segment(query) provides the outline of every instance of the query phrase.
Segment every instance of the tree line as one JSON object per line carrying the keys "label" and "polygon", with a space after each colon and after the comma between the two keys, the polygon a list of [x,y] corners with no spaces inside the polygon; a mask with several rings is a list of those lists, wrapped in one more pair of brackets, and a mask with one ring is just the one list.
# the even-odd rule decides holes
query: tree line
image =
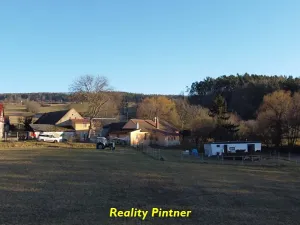
{"label": "tree line", "polygon": [[259,75],[246,73],[243,75],[235,75],[223,76],[215,78],[208,77],[201,81],[194,82],[191,86],[189,92],[191,104],[198,104],[206,107],[210,107],[215,97],[220,94],[224,97],[227,103],[229,112],[230,111],[236,112],[243,120],[255,119],[257,115],[257,111],[262,102],[265,95],[280,90],[290,91],[292,94],[300,90],[300,79],[291,77],[274,75],[274,76]]}
{"label": "tree line", "polygon": [[191,104],[201,106],[208,109],[209,113],[209,117],[202,120],[194,130],[195,137],[205,140],[209,139],[218,140],[260,140],[266,145],[278,147],[284,145],[295,146],[299,138],[300,126],[300,79],[291,77],[279,76],[249,75],[247,73],[243,75],[237,75],[223,76],[216,78],[207,78],[202,81],[193,83],[189,91],[189,101]]}
{"label": "tree line", "polygon": [[[68,103],[72,101],[71,96],[72,98],[71,93],[44,93],[40,92],[42,93],[10,93],[0,94],[0,101],[8,103],[18,103],[28,101],[33,101],[43,103]],[[137,93],[123,92],[113,91],[117,94],[121,95],[123,98],[123,102],[130,102],[137,103],[141,102],[144,98],[156,96],[155,94],[147,94]],[[163,95],[169,98],[177,98],[180,96],[178,95]]]}

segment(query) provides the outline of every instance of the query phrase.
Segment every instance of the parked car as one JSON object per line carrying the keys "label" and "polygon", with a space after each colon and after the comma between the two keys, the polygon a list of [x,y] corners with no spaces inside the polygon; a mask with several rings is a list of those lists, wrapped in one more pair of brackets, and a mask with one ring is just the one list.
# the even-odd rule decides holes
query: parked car
{"label": "parked car", "polygon": [[58,143],[56,142],[61,142],[63,141],[62,137],[56,137],[52,135],[48,135],[43,134],[39,135],[38,140],[38,141],[49,142]]}
{"label": "parked car", "polygon": [[127,139],[123,138],[112,138],[111,141],[114,141],[116,145],[127,145]]}

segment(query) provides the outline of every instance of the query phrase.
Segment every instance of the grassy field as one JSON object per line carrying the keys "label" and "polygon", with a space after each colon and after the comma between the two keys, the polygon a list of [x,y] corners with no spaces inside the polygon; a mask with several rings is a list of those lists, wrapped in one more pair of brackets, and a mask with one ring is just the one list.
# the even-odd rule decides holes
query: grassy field
{"label": "grassy field", "polygon": [[[189,224],[200,225],[228,224],[232,225],[249,224],[262,225],[269,224],[276,225],[299,224],[300,217],[299,210],[300,190],[300,167],[262,167],[215,165],[161,161],[155,160],[140,152],[129,150],[112,152],[108,151],[89,149],[40,149],[27,150],[0,150],[1,163],[0,178],[1,185],[0,224],[26,225],[31,224],[47,225],[72,224],[91,224],[100,225],[113,224]],[[190,218],[154,218],[148,217],[145,221],[135,218],[109,218],[109,211],[111,207],[122,209],[138,208],[148,210],[154,207],[159,207],[166,209],[191,210],[192,214]]]}
{"label": "grassy field", "polygon": [[[26,116],[30,114],[30,113],[27,112],[26,107],[25,105],[17,104],[5,104],[5,113],[8,115],[15,114],[19,114],[23,116]],[[64,110],[68,109],[70,106],[67,104],[56,104],[52,105],[44,107],[40,107],[40,109],[39,113],[43,113],[55,111]],[[75,106],[77,105],[75,104],[74,104]]]}
{"label": "grassy field", "polygon": [[41,148],[45,149],[49,148],[50,149],[90,149],[95,147],[95,144],[91,143],[56,143],[40,142],[36,141],[32,140],[34,141],[29,141],[9,142],[1,142],[0,140],[0,149],[4,150],[17,149],[41,149]]}

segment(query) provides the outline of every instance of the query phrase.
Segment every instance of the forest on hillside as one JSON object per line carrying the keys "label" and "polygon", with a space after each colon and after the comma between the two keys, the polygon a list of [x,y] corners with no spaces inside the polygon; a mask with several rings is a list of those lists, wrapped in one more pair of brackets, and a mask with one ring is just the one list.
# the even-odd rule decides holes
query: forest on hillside
{"label": "forest on hillside", "polygon": [[[48,103],[67,103],[71,101],[70,96],[70,94],[66,93],[45,93],[41,92],[39,93],[9,93],[1,94],[0,92],[0,102],[19,103],[22,101],[32,101]],[[116,91],[114,92],[122,96],[123,100],[123,102],[135,103],[137,104],[141,102],[144,98],[158,96],[156,95],[148,95],[140,93],[120,92]],[[178,95],[162,95],[170,98],[175,99],[181,97]]]}
{"label": "forest on hillside", "polygon": [[278,90],[290,91],[292,94],[300,90],[300,78],[294,78],[291,76],[271,76],[251,74],[246,73],[243,75],[232,75],[226,76],[226,75],[215,78],[208,77],[201,81],[197,81],[192,84],[189,91],[190,101],[192,104],[201,105],[210,108],[216,96],[220,94],[224,97],[227,103],[228,111],[235,112],[244,120],[255,119],[257,115],[257,111],[263,100],[264,96]]}

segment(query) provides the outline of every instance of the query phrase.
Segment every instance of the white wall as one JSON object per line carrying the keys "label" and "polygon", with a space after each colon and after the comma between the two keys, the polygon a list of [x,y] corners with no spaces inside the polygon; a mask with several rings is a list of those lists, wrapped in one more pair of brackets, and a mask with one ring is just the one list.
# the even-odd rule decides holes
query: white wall
{"label": "white wall", "polygon": [[216,144],[214,143],[210,144],[206,144],[204,145],[205,155],[209,156],[213,155],[217,155],[218,151],[220,154],[224,153],[224,145],[227,145],[228,153],[234,153],[238,150],[245,150],[246,153],[248,150],[248,144],[254,144],[255,146],[255,151],[261,151],[261,143],[256,143],[252,142],[254,143],[230,143]]}
{"label": "white wall", "polygon": [[2,122],[0,122],[0,138],[3,138],[4,132],[4,123]]}
{"label": "white wall", "polygon": [[40,134],[51,135],[52,135],[58,138],[58,137],[62,136],[64,139],[68,139],[70,137],[75,135],[75,132],[35,132],[36,138],[38,138]]}

